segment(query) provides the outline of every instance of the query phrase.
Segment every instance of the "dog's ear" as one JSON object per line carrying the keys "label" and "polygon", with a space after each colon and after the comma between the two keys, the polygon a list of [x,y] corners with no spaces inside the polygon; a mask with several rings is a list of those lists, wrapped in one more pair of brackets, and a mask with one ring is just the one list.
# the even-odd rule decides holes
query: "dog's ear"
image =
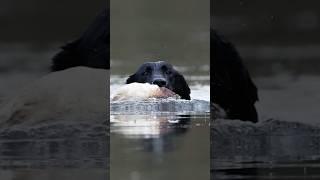
{"label": "dog's ear", "polygon": [[126,84],[131,84],[129,83],[137,82],[136,74],[132,74],[134,75],[130,75],[128,79],[126,80]]}
{"label": "dog's ear", "polygon": [[175,92],[183,99],[189,100],[191,99],[190,96],[190,89],[185,79],[181,74],[177,73],[175,76],[175,80],[173,81],[175,81],[173,87],[174,85],[174,92]]}

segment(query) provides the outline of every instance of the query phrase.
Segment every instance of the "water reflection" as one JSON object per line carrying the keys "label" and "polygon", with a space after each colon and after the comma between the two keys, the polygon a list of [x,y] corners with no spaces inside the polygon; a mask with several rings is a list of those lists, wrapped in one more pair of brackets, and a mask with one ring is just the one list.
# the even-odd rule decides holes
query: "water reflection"
{"label": "water reflection", "polygon": [[[157,154],[161,154],[167,152],[174,151],[177,144],[174,139],[179,136],[183,136],[192,127],[191,119],[190,115],[131,115],[116,115],[111,118],[113,121],[111,131],[112,134],[122,135],[120,137],[125,139],[129,139],[135,142],[143,152],[151,152]],[[199,122],[198,126],[206,126],[206,121],[202,122]],[[194,120],[197,117],[193,117]],[[205,116],[203,120],[206,120]]]}
{"label": "water reflection", "polygon": [[55,180],[74,179],[85,180],[89,178],[94,180],[107,179],[109,173],[107,170],[109,160],[106,155],[108,151],[108,143],[105,136],[91,138],[90,137],[80,138],[71,137],[71,138],[30,138],[25,139],[21,138],[15,139],[0,138],[0,180],[39,180],[46,179]]}
{"label": "water reflection", "polygon": [[111,152],[110,156],[111,164],[110,170],[111,179],[118,180],[126,179],[131,180],[138,180],[183,179],[189,180],[198,179],[209,179],[210,156],[209,151],[210,146],[209,137],[209,114],[205,113],[194,115],[183,114],[158,112],[159,113],[139,114],[111,114]]}
{"label": "water reflection", "polygon": [[111,133],[115,133],[123,135],[125,138],[144,139],[155,139],[170,135],[178,135],[186,132],[188,128],[190,128],[190,115],[129,115],[131,116],[125,115],[111,115],[111,124],[112,126]]}
{"label": "water reflection", "polygon": [[308,124],[297,122],[290,122],[279,120],[268,120],[260,122],[256,124],[245,122],[221,120],[216,120],[213,124],[211,131],[212,138],[212,160],[213,177],[217,179],[264,179],[268,178],[277,179],[319,179],[320,175],[319,154],[319,141],[320,127],[314,124]]}
{"label": "water reflection", "polygon": [[5,169],[0,171],[0,176],[1,180],[71,180],[75,179],[80,180],[106,180],[110,179],[108,177],[105,169],[79,169],[59,168],[55,168],[37,169],[33,168],[35,169]]}

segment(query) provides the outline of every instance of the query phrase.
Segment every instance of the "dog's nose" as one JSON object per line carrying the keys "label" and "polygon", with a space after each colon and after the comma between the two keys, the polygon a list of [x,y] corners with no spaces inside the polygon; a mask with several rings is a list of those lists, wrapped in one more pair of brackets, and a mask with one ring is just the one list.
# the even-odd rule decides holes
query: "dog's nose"
{"label": "dog's nose", "polygon": [[167,85],[167,82],[163,79],[156,79],[151,83],[157,85],[160,87],[163,87]]}

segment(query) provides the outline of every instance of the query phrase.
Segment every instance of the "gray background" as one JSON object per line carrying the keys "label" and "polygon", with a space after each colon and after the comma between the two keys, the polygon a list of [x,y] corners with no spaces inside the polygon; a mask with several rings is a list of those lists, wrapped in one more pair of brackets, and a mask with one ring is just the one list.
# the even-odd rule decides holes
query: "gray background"
{"label": "gray background", "polygon": [[299,1],[282,0],[280,1],[273,0],[263,1],[241,0],[215,0],[212,4],[213,14],[212,23],[213,27],[223,33],[230,40],[234,43],[240,52],[250,70],[253,75],[266,76],[277,74],[287,73],[295,75],[308,74],[319,74],[320,66],[319,67],[320,49],[320,11],[319,13],[320,2],[315,0]]}
{"label": "gray background", "polygon": [[[138,0],[134,1],[128,0],[122,0],[120,1],[111,1],[111,46],[112,74],[121,74],[134,71],[141,63],[148,61],[165,60],[177,66],[197,66],[209,64],[209,39],[210,35],[209,31],[210,23],[210,0],[197,1],[193,0],[164,0],[160,1],[156,0]],[[210,74],[206,71],[205,73]]]}

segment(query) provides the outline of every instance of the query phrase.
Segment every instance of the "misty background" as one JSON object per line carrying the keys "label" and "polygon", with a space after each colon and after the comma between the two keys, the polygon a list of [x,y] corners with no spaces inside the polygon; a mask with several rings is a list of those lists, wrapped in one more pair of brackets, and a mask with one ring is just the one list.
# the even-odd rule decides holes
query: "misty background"
{"label": "misty background", "polygon": [[217,29],[236,45],[241,54],[253,75],[269,75],[287,72],[291,74],[319,74],[320,42],[320,11],[319,13],[320,2],[315,0],[299,1],[292,1],[288,0],[274,1],[226,0],[215,0],[212,5],[213,18],[211,19],[213,27]]}
{"label": "misty background", "polygon": [[0,31],[0,108],[3,101],[16,93],[21,88],[50,72],[51,59],[56,53],[60,51],[60,47],[67,43],[76,39],[82,34],[95,17],[106,5],[106,1],[102,0],[92,1],[92,2],[71,0],[67,1],[39,0],[24,1],[10,0],[0,0],[0,22],[1,26]]}
{"label": "misty background", "polygon": [[45,44],[55,42],[70,40],[78,37],[85,29],[94,18],[98,12],[102,10],[106,4],[106,0],[98,0],[90,2],[86,1],[77,1],[73,0],[65,1],[39,0],[22,1],[12,0],[0,0],[0,16],[1,30],[0,39],[2,43],[7,42],[11,43],[13,42],[20,43],[24,42],[40,44],[40,43]]}
{"label": "misty background", "polygon": [[183,73],[200,73],[209,75],[209,67],[210,55],[209,50],[210,46],[209,42],[210,34],[209,30],[210,24],[210,0],[197,1],[193,0],[165,0],[161,1],[149,0],[139,0],[135,1],[127,0],[121,0],[119,1],[111,1],[111,58],[112,74],[126,74],[133,73],[143,62],[150,61],[165,60],[176,66],[185,66],[192,69],[187,70]]}
{"label": "misty background", "polygon": [[72,1],[47,1],[33,0],[30,1],[0,0],[0,22],[1,26],[0,33],[0,72],[11,71],[17,70],[18,71],[48,71],[48,67],[50,64],[50,60],[55,53],[59,51],[59,48],[68,42],[72,41],[81,35],[97,14],[97,13],[103,9],[106,3],[104,0],[100,0],[91,2],[70,0]]}

